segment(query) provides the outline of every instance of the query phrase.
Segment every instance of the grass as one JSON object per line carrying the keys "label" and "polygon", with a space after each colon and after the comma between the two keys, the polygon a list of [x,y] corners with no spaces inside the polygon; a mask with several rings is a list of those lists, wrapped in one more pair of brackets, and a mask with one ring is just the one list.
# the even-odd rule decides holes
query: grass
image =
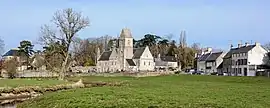
{"label": "grass", "polygon": [[[141,78],[123,77],[83,77],[83,81],[127,81],[127,84],[119,87],[104,87],[86,88],[50,93],[40,97],[30,100],[18,105],[17,107],[22,108],[79,108],[100,107],[123,108],[170,108],[182,107],[185,108],[206,108],[204,107],[213,108],[266,108],[270,106],[270,79],[257,77],[231,77],[209,76],[197,76],[182,75],[178,76],[170,76],[148,77]],[[73,78],[74,81],[79,78]]]}
{"label": "grass", "polygon": [[55,79],[0,79],[0,88],[3,87],[10,87],[15,88],[13,87],[29,86],[39,86],[43,87],[44,86],[55,85],[59,84],[68,83],[64,81],[60,81]]}

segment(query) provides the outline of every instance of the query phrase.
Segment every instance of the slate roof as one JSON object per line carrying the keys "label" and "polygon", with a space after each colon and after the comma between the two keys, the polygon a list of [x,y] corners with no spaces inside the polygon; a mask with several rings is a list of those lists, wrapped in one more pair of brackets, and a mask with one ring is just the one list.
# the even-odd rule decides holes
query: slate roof
{"label": "slate roof", "polygon": [[223,62],[216,68],[218,69],[222,69],[223,67]]}
{"label": "slate roof", "polygon": [[250,46],[245,46],[238,48],[233,48],[223,57],[226,58],[230,58],[232,54],[239,53],[245,53],[249,51],[255,47],[257,45],[248,45]]}
{"label": "slate roof", "polygon": [[131,66],[136,66],[133,60],[131,59],[126,59],[126,60],[130,67]]}
{"label": "slate roof", "polygon": [[210,53],[206,54],[205,54],[200,57],[198,61],[206,61],[207,59],[210,55]]}
{"label": "slate roof", "polygon": [[99,59],[99,61],[105,61],[109,60],[110,56],[112,52],[113,51],[106,51],[102,53]]}
{"label": "slate roof", "polygon": [[145,47],[141,47],[143,48],[139,48],[133,49],[133,59],[139,59],[143,53],[145,49]]}
{"label": "slate roof", "polygon": [[12,49],[10,50],[3,55],[4,56],[20,56],[20,53],[22,54],[23,53],[18,51],[20,50],[14,49]]}
{"label": "slate roof", "polygon": [[176,62],[176,60],[175,56],[164,56],[159,58],[163,61],[172,62]]}
{"label": "slate roof", "polygon": [[210,54],[210,56],[205,60],[208,62],[214,61],[224,52],[218,52],[214,53]]}

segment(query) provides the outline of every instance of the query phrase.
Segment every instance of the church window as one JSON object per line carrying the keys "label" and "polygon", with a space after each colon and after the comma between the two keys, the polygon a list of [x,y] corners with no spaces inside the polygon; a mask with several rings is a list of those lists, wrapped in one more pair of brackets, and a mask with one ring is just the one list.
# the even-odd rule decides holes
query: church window
{"label": "church window", "polygon": [[128,45],[130,45],[130,40],[128,40]]}

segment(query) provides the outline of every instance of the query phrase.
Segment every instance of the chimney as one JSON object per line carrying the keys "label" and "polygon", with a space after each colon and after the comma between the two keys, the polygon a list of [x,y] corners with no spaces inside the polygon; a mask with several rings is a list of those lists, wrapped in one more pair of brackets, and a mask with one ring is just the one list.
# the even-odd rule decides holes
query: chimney
{"label": "chimney", "polygon": [[249,46],[249,43],[247,41],[245,44],[245,47]]}
{"label": "chimney", "polygon": [[233,44],[231,44],[230,47],[231,50],[233,48]]}
{"label": "chimney", "polygon": [[242,47],[242,44],[240,42],[238,45],[238,48]]}
{"label": "chimney", "polygon": [[256,42],[255,41],[255,46],[260,46],[260,43]]}
{"label": "chimney", "polygon": [[208,47],[207,50],[210,54],[212,52],[212,48],[210,47]]}

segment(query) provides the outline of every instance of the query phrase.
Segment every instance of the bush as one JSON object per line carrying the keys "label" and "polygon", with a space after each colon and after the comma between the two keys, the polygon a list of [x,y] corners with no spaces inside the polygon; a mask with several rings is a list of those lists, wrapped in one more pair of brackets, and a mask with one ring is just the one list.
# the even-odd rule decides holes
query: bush
{"label": "bush", "polygon": [[3,65],[4,70],[7,72],[8,78],[11,78],[12,79],[16,77],[17,72],[17,68],[19,63],[16,58],[12,58],[10,59],[5,61]]}

